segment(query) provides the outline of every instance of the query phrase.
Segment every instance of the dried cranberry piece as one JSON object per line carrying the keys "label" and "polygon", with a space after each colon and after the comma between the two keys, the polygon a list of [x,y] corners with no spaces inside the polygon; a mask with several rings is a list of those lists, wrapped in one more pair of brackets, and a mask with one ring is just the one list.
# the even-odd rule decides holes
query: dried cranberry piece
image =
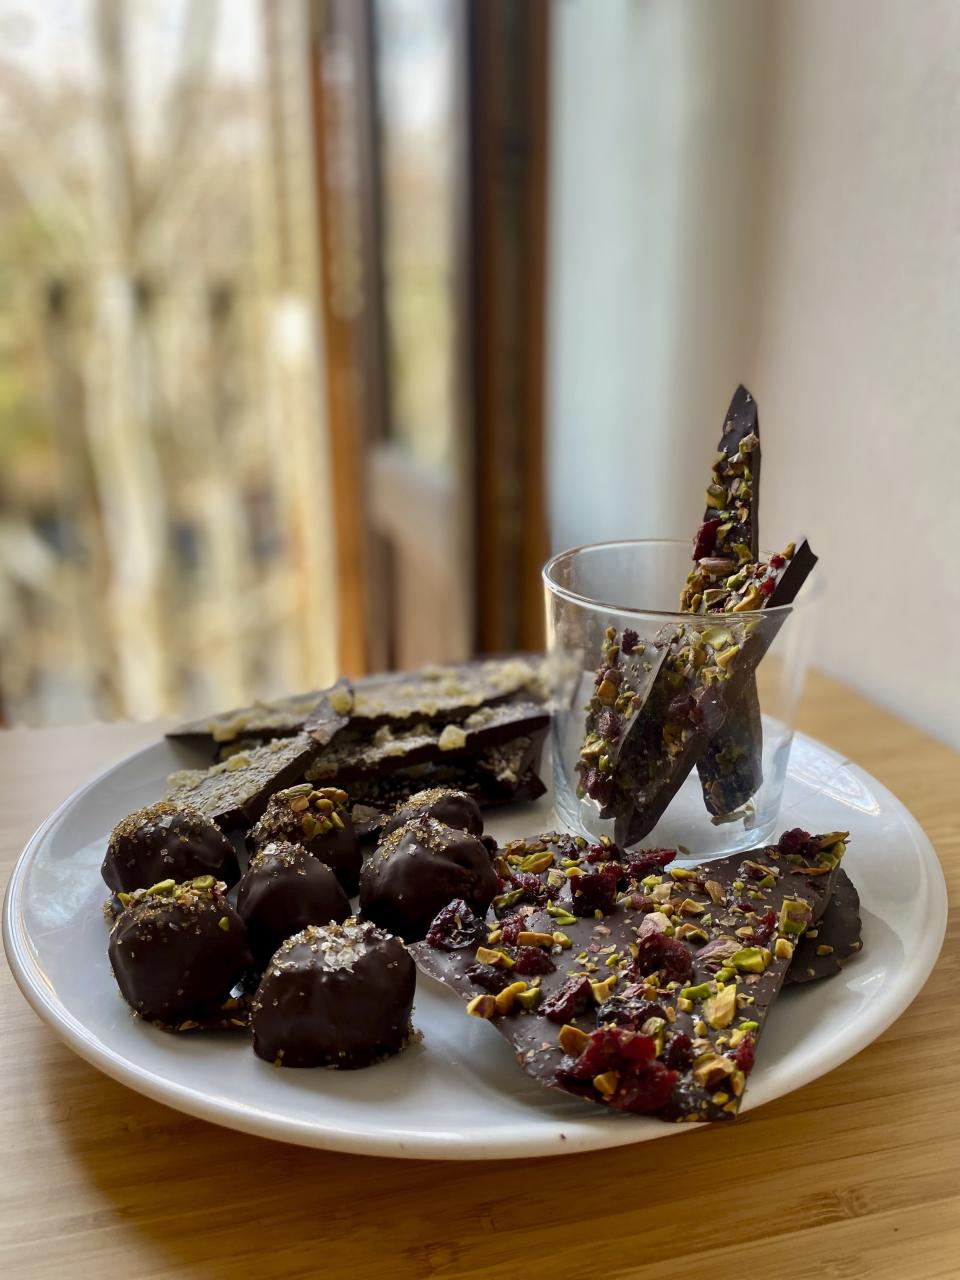
{"label": "dried cranberry piece", "polygon": [[813,857],[819,850],[817,842],[811,834],[799,828],[796,828],[783,833],[779,839],[778,846],[780,852],[787,856],[799,855],[809,859]]}
{"label": "dried cranberry piece", "polygon": [[769,911],[759,917],[757,922],[754,926],[754,943],[758,945],[764,945],[771,937],[776,927],[777,921],[777,914],[773,911]]}
{"label": "dried cranberry piece", "polygon": [[693,1057],[692,1040],[685,1032],[677,1032],[670,1039],[662,1055],[663,1064],[673,1070],[680,1072],[687,1070],[692,1065]]}
{"label": "dried cranberry piece", "polygon": [[722,522],[720,518],[715,518],[703,522],[697,531],[694,541],[692,559],[697,560],[703,557],[710,556],[715,547],[717,530]]}
{"label": "dried cranberry piece", "polygon": [[658,971],[662,982],[684,981],[691,975],[693,966],[691,956],[682,942],[659,932],[652,931],[639,939],[637,943],[638,952],[634,962],[634,973],[641,977]]}
{"label": "dried cranberry piece", "polygon": [[679,1078],[677,1071],[669,1069],[658,1061],[654,1060],[621,1076],[620,1084],[611,1104],[615,1109],[636,1114],[650,1114],[661,1110],[671,1099]]}
{"label": "dried cranberry piece", "polygon": [[755,1042],[753,1038],[748,1036],[738,1046],[731,1056],[736,1065],[744,1074],[748,1074],[754,1065],[755,1055]]}
{"label": "dried cranberry piece", "polygon": [[524,976],[548,974],[555,971],[556,967],[551,957],[537,947],[527,946],[520,946],[516,952],[514,968],[515,973]]}
{"label": "dried cranberry piece", "polygon": [[622,634],[621,641],[621,649],[623,653],[628,654],[632,652],[636,647],[639,641],[638,633],[633,628],[625,628]]}
{"label": "dried cranberry piece", "polygon": [[501,919],[499,923],[502,941],[510,945],[515,945],[520,931],[526,927],[524,914],[515,913]]}
{"label": "dried cranberry piece", "polygon": [[468,968],[465,975],[474,985],[491,994],[497,994],[505,988],[511,981],[508,971],[490,966],[477,963]]}
{"label": "dried cranberry piece", "polygon": [[645,1022],[652,1017],[666,1018],[665,1011],[661,1005],[648,999],[644,994],[645,988],[640,984],[632,984],[620,993],[610,998],[601,1005],[597,1013],[598,1024],[616,1026],[632,1030],[639,1031]]}
{"label": "dried cranberry piece", "polygon": [[482,923],[463,899],[455,899],[440,911],[434,919],[426,935],[426,943],[434,948],[449,951],[460,950],[474,945],[482,931]]}
{"label": "dried cranberry piece", "polygon": [[764,579],[760,582],[758,588],[761,595],[768,598],[773,592],[776,585],[776,579],[772,576]]}
{"label": "dried cranberry piece", "polygon": [[522,889],[522,899],[537,905],[543,905],[546,901],[548,896],[545,882],[535,874],[527,872],[528,873],[515,873],[512,877],[513,887]]}
{"label": "dried cranberry piece", "polygon": [[571,879],[572,912],[580,917],[592,915],[598,910],[605,914],[612,912],[615,904],[619,868],[605,866],[599,871],[576,876]]}
{"label": "dried cranberry piece", "polygon": [[676,849],[655,848],[630,851],[626,853],[628,875],[638,879],[661,869],[676,859],[678,855]]}
{"label": "dried cranberry piece", "polygon": [[617,1027],[602,1027],[590,1034],[588,1044],[576,1059],[562,1064],[561,1069],[566,1079],[573,1080],[591,1079],[596,1075],[611,1070],[621,1071],[626,1068],[648,1063],[655,1055],[655,1041],[650,1037],[637,1034],[631,1030]]}
{"label": "dried cranberry piece", "polygon": [[622,729],[622,722],[620,716],[615,712],[607,708],[600,713],[597,720],[597,730],[601,737],[609,741],[617,739]]}
{"label": "dried cranberry piece", "polygon": [[784,567],[786,563],[784,556],[778,553],[771,556],[769,562],[771,566],[776,569]]}
{"label": "dried cranberry piece", "polygon": [[569,978],[555,993],[544,1002],[540,1009],[542,1016],[555,1023],[567,1023],[590,1007],[592,1003],[592,992],[589,979],[584,976]]}

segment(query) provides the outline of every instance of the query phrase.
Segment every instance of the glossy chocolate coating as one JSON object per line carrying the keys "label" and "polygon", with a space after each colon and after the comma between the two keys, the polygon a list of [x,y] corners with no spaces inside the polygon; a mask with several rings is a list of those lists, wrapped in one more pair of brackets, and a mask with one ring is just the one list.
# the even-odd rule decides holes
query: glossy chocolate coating
{"label": "glossy chocolate coating", "polygon": [[383,933],[373,925],[351,918],[340,924],[309,927],[285,941],[270,961],[253,1002],[252,1023],[255,1053],[270,1063],[291,1067],[335,1067],[349,1069],[366,1066],[403,1048],[410,1035],[410,1017],[416,982],[416,968],[400,940]]}
{"label": "glossy chocolate coating", "polygon": [[360,887],[361,915],[410,942],[423,938],[436,914],[453,899],[463,899],[478,915],[485,912],[498,889],[498,877],[485,846],[477,837],[448,827],[430,817],[419,817],[390,833],[364,865]]}
{"label": "glossy chocolate coating", "polygon": [[247,843],[252,852],[276,841],[297,843],[333,871],[346,893],[351,896],[357,889],[362,859],[359,841],[348,811],[349,799],[346,792],[334,787],[315,787],[306,783],[276,793],[271,798],[262,816],[248,834]]}
{"label": "glossy chocolate coating", "polygon": [[477,801],[462,791],[439,787],[418,792],[399,805],[383,827],[382,832],[385,836],[415,818],[425,816],[432,817],[447,826],[477,836],[483,835],[483,821]]}
{"label": "glossy chocolate coating", "polygon": [[283,941],[311,924],[322,925],[331,921],[340,922],[350,915],[350,903],[332,870],[301,846],[287,842],[272,842],[253,857],[238,886],[237,911],[246,927],[250,948],[257,963],[263,967]]}
{"label": "glossy chocolate coating", "polygon": [[212,1006],[226,999],[232,987],[252,963],[243,922],[224,896],[223,883],[199,889],[189,883],[172,887],[169,893],[145,895],[137,898],[118,915],[109,938],[108,955],[121,992],[131,1007],[145,1019],[174,1024],[194,1014],[204,1015]]}
{"label": "glossy chocolate coating", "polygon": [[192,806],[161,801],[130,814],[115,827],[110,837],[101,870],[104,881],[112,890],[129,892],[139,888],[147,888],[168,878],[178,882],[209,874],[231,886],[239,878],[239,867],[233,846],[214,823]]}

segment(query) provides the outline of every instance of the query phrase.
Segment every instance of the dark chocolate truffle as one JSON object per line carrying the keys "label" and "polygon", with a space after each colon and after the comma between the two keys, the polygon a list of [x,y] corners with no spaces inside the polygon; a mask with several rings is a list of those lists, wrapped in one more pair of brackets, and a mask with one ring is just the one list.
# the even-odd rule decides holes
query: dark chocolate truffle
{"label": "dark chocolate truffle", "polygon": [[416,981],[415,965],[400,940],[380,931],[374,925],[351,917],[341,924],[310,926],[285,941],[270,961],[253,1002],[252,1024],[255,1052],[264,1060],[287,1067],[335,1067],[349,1069],[366,1066],[403,1048],[410,1036],[410,1016]]}
{"label": "dark chocolate truffle", "polygon": [[423,939],[431,923],[440,910],[454,899],[463,899],[477,914],[484,914],[498,889],[498,877],[484,844],[475,836],[448,827],[430,816],[412,820],[386,837],[365,864],[361,875],[360,904],[362,916],[399,935],[409,942]]}
{"label": "dark chocolate truffle", "polygon": [[248,834],[247,843],[252,852],[274,841],[286,841],[299,844],[321,862],[331,868],[347,894],[356,893],[362,859],[360,845],[348,811],[349,798],[346,792],[336,787],[315,787],[307,782],[275,793],[271,798],[263,814]]}
{"label": "dark chocolate truffle", "polygon": [[483,835],[483,821],[477,801],[463,791],[440,787],[435,787],[415,794],[398,804],[393,814],[383,826],[382,832],[384,836],[415,818],[423,816],[432,817],[450,827],[477,836]]}
{"label": "dark chocolate truffle", "polygon": [[180,882],[208,874],[231,886],[239,877],[239,868],[233,845],[214,823],[193,806],[160,801],[127,816],[113,829],[101,870],[104,881],[114,891],[129,891],[149,887],[168,878]]}
{"label": "dark chocolate truffle", "polygon": [[205,1015],[213,1005],[227,998],[231,989],[252,963],[243,923],[224,895],[225,885],[207,876],[178,885],[169,880],[134,895],[117,918],[110,935],[108,956],[124,999],[145,1019],[173,1024],[196,1014]]}
{"label": "dark chocolate truffle", "polygon": [[349,901],[332,870],[300,846],[287,842],[274,842],[267,845],[253,857],[239,884],[236,909],[246,927],[249,944],[256,961],[263,967],[283,941],[311,924],[320,925],[333,921],[340,922],[350,915]]}

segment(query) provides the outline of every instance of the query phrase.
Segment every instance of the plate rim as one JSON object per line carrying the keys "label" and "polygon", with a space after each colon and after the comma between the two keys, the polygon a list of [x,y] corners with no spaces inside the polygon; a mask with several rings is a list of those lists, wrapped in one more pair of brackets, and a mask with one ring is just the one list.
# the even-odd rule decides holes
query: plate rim
{"label": "plate rim", "polygon": [[[112,1079],[153,1100],[201,1120],[256,1136],[317,1149],[384,1157],[462,1161],[506,1159],[614,1148],[681,1133],[703,1125],[610,1124],[606,1113],[558,1122],[555,1134],[536,1142],[539,1151],[532,1151],[530,1139],[503,1133],[472,1140],[466,1153],[454,1149],[450,1132],[415,1130],[406,1140],[393,1131],[385,1135],[345,1124],[315,1123],[212,1095],[166,1077],[123,1056],[86,1027],[38,977],[19,909],[26,873],[51,829],[78,803],[113,774],[155,751],[166,740],[161,737],[121,757],[77,786],[39,824],[20,853],[9,876],[3,901],[2,932],[5,956],[17,986],[34,1012],[70,1050]],[[945,936],[949,906],[942,866],[933,842],[908,808],[879,780],[855,762],[814,737],[797,732],[794,737],[833,757],[839,767],[849,768],[866,781],[877,798],[891,804],[913,838],[924,871],[925,909],[929,923],[914,954],[914,981],[897,989],[896,997],[876,1017],[865,1019],[858,1035],[833,1042],[811,1067],[800,1061],[769,1097],[762,1088],[747,1095],[742,1114],[786,1095],[826,1075],[879,1038],[915,1000],[928,979],[939,956]]]}

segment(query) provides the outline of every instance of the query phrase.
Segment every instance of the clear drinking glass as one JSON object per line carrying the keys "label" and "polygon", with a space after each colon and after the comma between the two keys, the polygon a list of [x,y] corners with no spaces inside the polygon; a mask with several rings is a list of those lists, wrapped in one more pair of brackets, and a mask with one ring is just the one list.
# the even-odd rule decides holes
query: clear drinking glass
{"label": "clear drinking glass", "polygon": [[[755,674],[759,708],[759,732],[754,719],[750,770],[740,759],[740,766],[760,785],[731,812],[709,813],[704,788],[715,784],[716,764],[702,757],[703,778],[695,765],[650,830],[629,843],[647,846],[680,847],[701,860],[766,843],[777,825],[795,722],[813,643],[818,599],[822,593],[816,568],[792,605],[734,614],[694,615],[677,612],[678,599],[692,561],[689,541],[633,540],[584,546],[560,553],[543,567],[548,645],[558,677],[555,690],[552,744],[556,810],[569,828],[594,839],[602,834],[614,835],[614,819],[601,817],[597,802],[578,792],[580,749],[584,741],[587,703],[593,691],[607,627],[634,630],[646,646],[684,626],[687,636],[719,625],[732,627],[737,640],[754,634],[766,648]],[[724,722],[729,740],[737,741],[729,710]],[[741,719],[747,715],[742,697],[731,701]]]}

